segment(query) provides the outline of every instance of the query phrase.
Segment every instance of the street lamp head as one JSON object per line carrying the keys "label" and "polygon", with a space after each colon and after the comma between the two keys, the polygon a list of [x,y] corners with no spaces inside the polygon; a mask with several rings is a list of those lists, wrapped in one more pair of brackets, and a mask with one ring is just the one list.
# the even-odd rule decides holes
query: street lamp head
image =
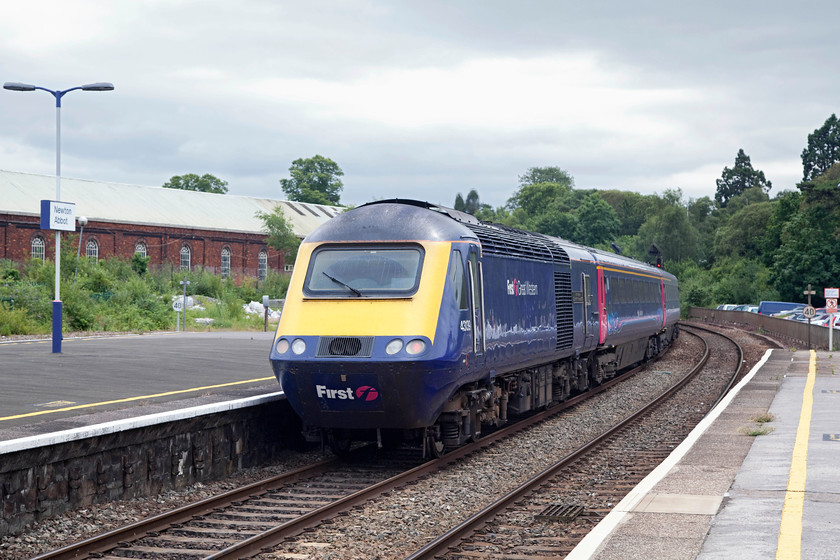
{"label": "street lamp head", "polygon": [[83,226],[87,225],[88,221],[87,217],[83,216],[79,216],[77,219],[77,221],[81,227],[85,227]]}
{"label": "street lamp head", "polygon": [[15,91],[34,91],[36,88],[36,86],[30,84],[26,84],[17,82],[5,82],[3,88],[5,89]]}
{"label": "street lamp head", "polygon": [[115,89],[112,83],[104,82],[98,82],[81,86],[81,89],[85,91],[111,91]]}

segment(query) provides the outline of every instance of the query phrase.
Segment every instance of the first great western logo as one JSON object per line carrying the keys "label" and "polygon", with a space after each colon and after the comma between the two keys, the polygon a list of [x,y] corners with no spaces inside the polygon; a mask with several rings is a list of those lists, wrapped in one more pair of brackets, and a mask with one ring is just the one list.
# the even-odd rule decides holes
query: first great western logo
{"label": "first great western logo", "polygon": [[340,389],[331,389],[324,385],[315,385],[317,397],[321,399],[336,400],[357,400],[369,402],[379,399],[379,391],[374,387],[365,385],[354,389],[348,387]]}

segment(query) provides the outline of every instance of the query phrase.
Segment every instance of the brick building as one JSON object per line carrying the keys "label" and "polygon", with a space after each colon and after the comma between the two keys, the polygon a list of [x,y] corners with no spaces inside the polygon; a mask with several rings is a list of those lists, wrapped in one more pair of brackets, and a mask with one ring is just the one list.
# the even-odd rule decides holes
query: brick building
{"label": "brick building", "polygon": [[[282,255],[267,246],[262,221],[256,217],[257,212],[270,213],[279,205],[296,235],[301,238],[342,210],[336,207],[258,198],[61,178],[61,201],[75,204],[76,218],[87,217],[87,223],[82,229],[77,225],[76,233],[63,232],[62,245],[68,242],[68,233],[77,243],[81,232],[81,252],[94,260],[115,256],[130,258],[136,252],[148,257],[152,268],[168,263],[177,268],[203,268],[227,276],[264,277],[268,270],[281,271],[286,269]],[[40,200],[55,200],[55,177],[0,170],[0,258],[22,263],[32,258],[53,259],[55,252],[55,232],[40,229]]]}

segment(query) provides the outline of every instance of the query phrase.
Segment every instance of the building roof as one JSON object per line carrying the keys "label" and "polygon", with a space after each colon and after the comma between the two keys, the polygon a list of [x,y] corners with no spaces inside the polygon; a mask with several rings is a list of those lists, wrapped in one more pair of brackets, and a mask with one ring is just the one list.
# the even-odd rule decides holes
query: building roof
{"label": "building roof", "polygon": [[[271,213],[278,205],[282,208],[285,217],[298,237],[304,237],[321,224],[344,210],[340,207],[222,194],[215,194],[164,188],[83,180],[61,177],[61,201],[75,204],[77,217],[84,216],[93,221],[165,226],[249,233],[264,233],[262,220],[256,217],[257,212]],[[54,175],[40,175],[0,170],[0,213],[40,216],[40,200],[55,200],[56,190],[56,179]]]}

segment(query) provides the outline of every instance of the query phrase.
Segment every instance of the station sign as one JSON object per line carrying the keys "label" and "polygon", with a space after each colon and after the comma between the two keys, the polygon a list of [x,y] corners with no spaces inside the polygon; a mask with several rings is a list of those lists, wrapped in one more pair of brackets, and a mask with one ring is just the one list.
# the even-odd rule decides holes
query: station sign
{"label": "station sign", "polygon": [[41,200],[40,228],[43,230],[75,231],[76,216],[74,203],[46,200]]}

